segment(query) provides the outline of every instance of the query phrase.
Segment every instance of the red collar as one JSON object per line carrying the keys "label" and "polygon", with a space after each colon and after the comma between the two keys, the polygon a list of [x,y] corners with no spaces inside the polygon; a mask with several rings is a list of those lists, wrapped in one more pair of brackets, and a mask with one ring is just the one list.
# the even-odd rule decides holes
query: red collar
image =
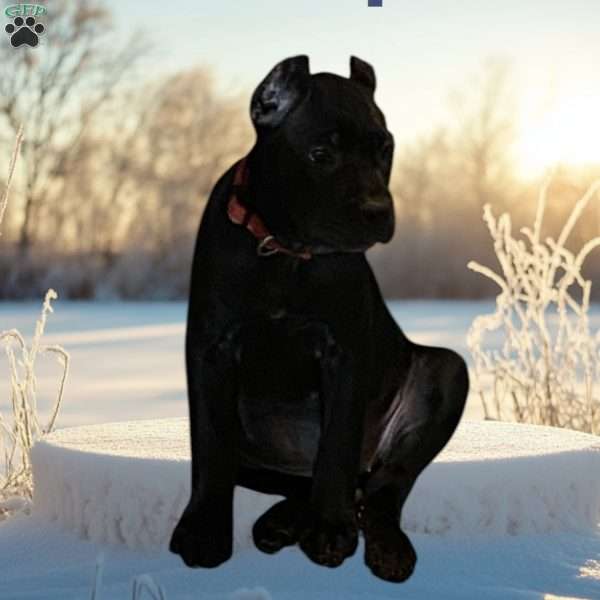
{"label": "red collar", "polygon": [[228,203],[228,214],[229,218],[233,223],[244,226],[259,241],[257,247],[257,254],[260,256],[268,256],[273,254],[280,253],[300,258],[304,260],[309,260],[312,256],[311,252],[307,250],[298,252],[289,249],[282,245],[269,231],[258,215],[250,209],[246,207],[239,201],[238,196],[239,191],[247,188],[248,182],[248,177],[247,158],[243,157],[237,164],[233,182],[233,190]]}

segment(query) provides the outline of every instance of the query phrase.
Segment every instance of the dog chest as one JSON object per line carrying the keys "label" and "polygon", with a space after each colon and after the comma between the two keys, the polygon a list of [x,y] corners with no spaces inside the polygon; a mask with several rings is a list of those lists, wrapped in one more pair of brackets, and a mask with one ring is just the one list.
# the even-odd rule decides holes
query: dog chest
{"label": "dog chest", "polygon": [[243,464],[256,468],[267,468],[289,473],[310,475],[318,447],[321,423],[321,409],[319,389],[318,336],[311,326],[297,320],[282,318],[275,320],[268,320],[248,326],[243,334],[240,356],[240,389],[238,407],[241,426],[241,455]]}

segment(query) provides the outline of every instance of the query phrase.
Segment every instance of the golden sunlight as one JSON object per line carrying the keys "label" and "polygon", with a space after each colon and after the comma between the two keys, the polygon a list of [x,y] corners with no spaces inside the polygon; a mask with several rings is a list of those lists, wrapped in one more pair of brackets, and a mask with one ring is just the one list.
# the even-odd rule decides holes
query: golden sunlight
{"label": "golden sunlight", "polygon": [[600,163],[600,93],[591,92],[578,95],[567,95],[561,97],[545,110],[536,112],[532,107],[523,111],[516,151],[517,162],[523,176],[535,177],[558,164],[577,166]]}

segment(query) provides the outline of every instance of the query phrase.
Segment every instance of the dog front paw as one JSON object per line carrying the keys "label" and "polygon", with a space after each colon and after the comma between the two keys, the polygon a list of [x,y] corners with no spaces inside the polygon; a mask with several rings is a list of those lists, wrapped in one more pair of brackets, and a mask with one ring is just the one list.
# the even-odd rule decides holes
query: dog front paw
{"label": "dog front paw", "polygon": [[284,499],[274,505],[259,518],[255,523],[252,530],[253,538],[256,547],[263,552],[272,554],[287,546],[296,544],[299,540],[303,528],[302,515],[307,509],[302,503],[289,499]]}
{"label": "dog front paw", "polygon": [[320,517],[313,517],[312,522],[301,536],[300,547],[310,560],[320,565],[330,567],[336,567],[342,564],[345,559],[355,553],[358,542],[358,529],[355,521],[351,519],[334,522],[328,521]]}
{"label": "dog front paw", "polygon": [[417,559],[415,550],[407,535],[401,529],[396,519],[376,520],[371,521],[367,515],[363,520],[363,530],[365,538],[365,562],[375,576],[390,582],[402,582],[408,579],[413,573]]}
{"label": "dog front paw", "polygon": [[187,567],[196,567],[213,568],[218,566],[227,560],[232,556],[233,546],[231,517],[228,523],[226,516],[212,514],[199,508],[192,510],[186,509],[174,530],[170,542],[169,549],[172,553],[180,555]]}

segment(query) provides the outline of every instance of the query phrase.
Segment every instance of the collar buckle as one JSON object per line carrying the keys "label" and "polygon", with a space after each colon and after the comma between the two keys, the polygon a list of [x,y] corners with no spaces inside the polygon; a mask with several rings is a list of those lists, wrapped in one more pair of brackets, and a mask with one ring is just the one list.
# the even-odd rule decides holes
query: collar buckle
{"label": "collar buckle", "polygon": [[275,254],[279,252],[278,248],[273,246],[269,247],[269,244],[275,239],[273,235],[267,235],[261,240],[259,242],[257,246],[257,255],[262,257],[269,256]]}

